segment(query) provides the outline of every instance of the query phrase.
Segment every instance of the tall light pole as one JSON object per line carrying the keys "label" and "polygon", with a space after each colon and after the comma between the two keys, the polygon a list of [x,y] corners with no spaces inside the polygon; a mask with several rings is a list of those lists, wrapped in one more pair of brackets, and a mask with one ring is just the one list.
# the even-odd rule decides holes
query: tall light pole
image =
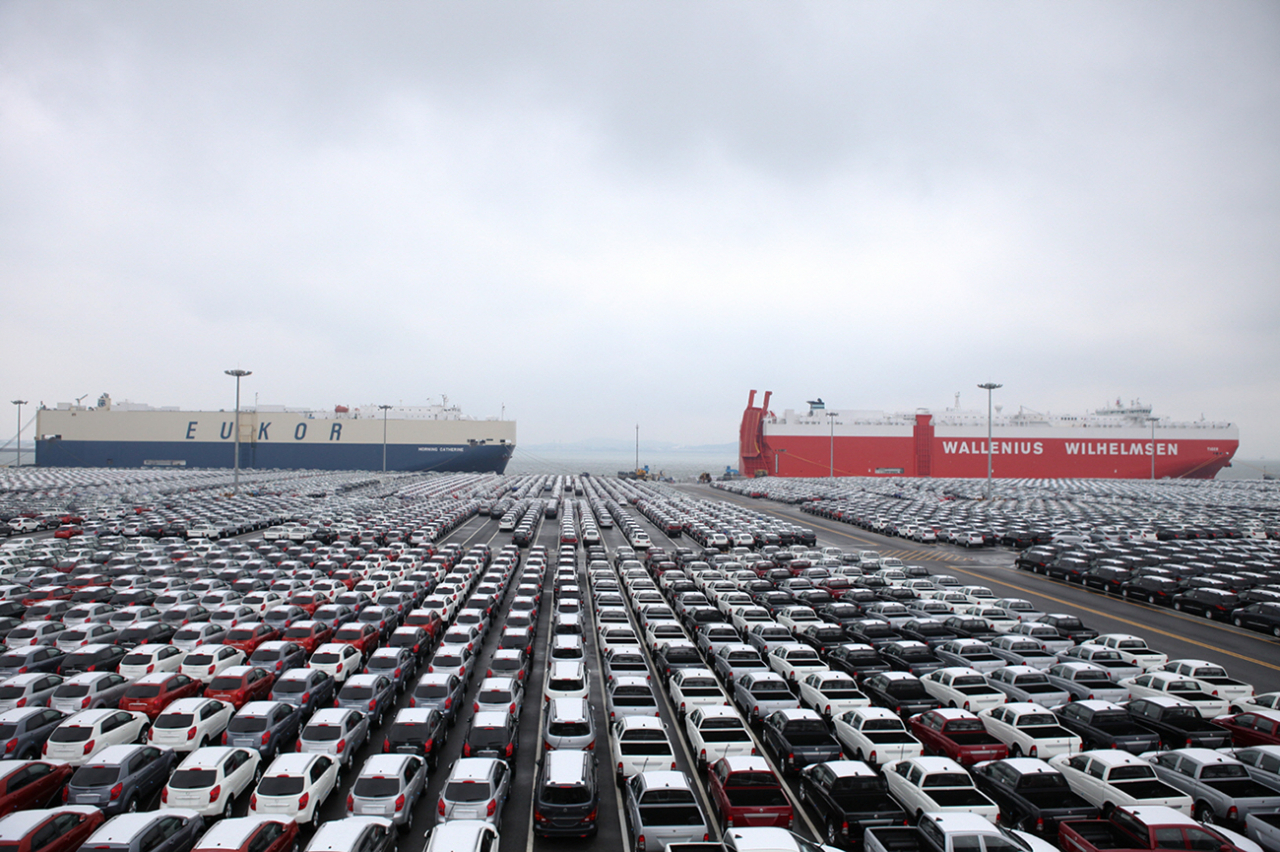
{"label": "tall light pole", "polygon": [[986,389],[988,393],[988,430],[987,453],[988,457],[987,474],[986,499],[990,502],[992,487],[992,391],[1002,387],[1002,384],[989,382],[977,385],[981,389]]}
{"label": "tall light pole", "polygon": [[830,424],[830,439],[829,462],[829,478],[834,480],[834,423],[837,412],[828,411],[827,414]]}
{"label": "tall light pole", "polygon": [[636,458],[634,471],[638,473],[640,469],[639,462],[639,426],[637,423],[635,428],[636,434]]}
{"label": "tall light pole", "polygon": [[387,469],[386,457],[387,453],[387,411],[393,406],[385,404],[377,406],[383,413],[383,419],[384,425],[382,463],[382,471],[385,473]]}
{"label": "tall light pole", "polygon": [[240,460],[240,384],[241,378],[251,375],[251,371],[239,369],[224,370],[224,373],[235,378],[236,384],[235,425],[234,442],[234,455],[233,496],[238,494]]}
{"label": "tall light pole", "polygon": [[1155,431],[1156,423],[1161,418],[1148,416],[1148,420],[1151,425],[1151,480],[1154,482],[1156,478],[1155,467],[1156,448],[1155,437]]}
{"label": "tall light pole", "polygon": [[21,406],[29,402],[24,400],[12,400],[12,402],[17,408],[17,451],[16,466],[21,468],[21,433],[22,429],[21,412]]}

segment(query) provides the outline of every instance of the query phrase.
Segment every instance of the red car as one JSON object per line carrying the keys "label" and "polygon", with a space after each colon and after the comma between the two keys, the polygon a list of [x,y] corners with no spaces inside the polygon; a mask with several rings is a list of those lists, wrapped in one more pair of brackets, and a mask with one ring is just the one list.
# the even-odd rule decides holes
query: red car
{"label": "red car", "polygon": [[353,591],[356,584],[363,579],[360,572],[348,569],[342,569],[334,572],[331,576],[331,579],[342,583],[346,586],[348,591]]}
{"label": "red car", "polygon": [[1233,743],[1237,748],[1256,745],[1280,745],[1280,711],[1272,710],[1261,710],[1212,719],[1212,721],[1228,730],[1231,734]]}
{"label": "red car", "polygon": [[274,676],[263,668],[255,666],[233,666],[216,675],[205,690],[205,697],[218,699],[233,705],[237,711],[247,703],[251,701],[268,699],[274,682]]}
{"label": "red car", "polygon": [[50,803],[61,801],[61,791],[75,771],[75,767],[65,763],[39,760],[5,761],[0,766],[0,817],[17,811],[38,808]]}
{"label": "red car", "polygon": [[109,586],[111,582],[111,578],[103,574],[84,574],[77,576],[73,576],[66,587],[74,591],[92,587]]}
{"label": "red car", "polygon": [[366,659],[371,654],[379,647],[380,631],[377,625],[363,622],[353,622],[342,626],[337,631],[332,641],[337,644],[348,644],[357,648]]}
{"label": "red car", "polygon": [[69,600],[75,592],[68,586],[43,586],[35,589],[21,599],[22,605],[28,607],[41,602],[50,601]]}
{"label": "red car", "polygon": [[283,639],[297,643],[305,649],[308,657],[322,644],[332,641],[333,632],[327,625],[317,620],[297,621],[284,631]]}
{"label": "red car", "polygon": [[61,526],[55,531],[54,536],[56,538],[70,539],[70,538],[83,535],[83,529],[77,525],[66,524]]}
{"label": "red car", "polygon": [[294,595],[288,599],[288,603],[299,607],[305,611],[309,616],[314,615],[316,609],[331,602],[328,596],[319,592],[303,592]]}
{"label": "red car", "polygon": [[948,757],[962,765],[970,765],[980,762],[1008,758],[1008,746],[987,732],[979,717],[969,711],[949,708],[928,711],[911,717],[908,721],[912,734],[931,752]]}
{"label": "red car", "polygon": [[404,626],[420,627],[427,632],[429,640],[432,645],[438,640],[445,630],[445,626],[441,616],[436,610],[422,609],[412,610],[404,622]]}
{"label": "red car", "polygon": [[279,632],[268,624],[254,621],[238,624],[229,630],[222,644],[241,650],[248,656],[252,654],[263,642],[279,640],[281,636]]}
{"label": "red car", "polygon": [[794,818],[793,810],[780,782],[765,758],[758,756],[734,756],[719,759],[711,766],[709,774],[710,797],[713,808],[721,815],[722,824],[732,827],[775,827],[790,828]]}
{"label": "red car", "polygon": [[296,821],[275,816],[250,816],[241,818],[225,819],[216,823],[200,838],[192,852],[273,852],[285,852],[297,847],[299,829]]}
{"label": "red car", "polygon": [[75,852],[106,819],[102,811],[94,806],[64,806],[50,809],[26,810],[5,820],[1,832],[0,841],[7,852]]}
{"label": "red car", "polygon": [[199,696],[203,688],[203,683],[184,674],[173,672],[158,672],[143,676],[128,687],[119,703],[119,709],[144,713],[153,721],[173,701],[183,698]]}

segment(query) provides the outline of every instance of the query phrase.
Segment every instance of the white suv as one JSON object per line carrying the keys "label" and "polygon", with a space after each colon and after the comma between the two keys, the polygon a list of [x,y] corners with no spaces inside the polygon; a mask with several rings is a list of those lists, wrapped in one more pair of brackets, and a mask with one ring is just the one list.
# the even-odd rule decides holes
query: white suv
{"label": "white suv", "polygon": [[108,746],[144,742],[149,725],[148,718],[144,713],[101,708],[82,711],[66,719],[56,727],[43,747],[43,756],[50,760],[64,761],[73,766],[83,765]]}
{"label": "white suv", "polygon": [[250,800],[249,814],[253,816],[281,814],[292,817],[301,825],[309,823],[313,830],[319,827],[321,806],[339,784],[339,765],[332,756],[322,754],[288,753],[276,758],[266,770]]}
{"label": "white suv", "polygon": [[176,672],[180,670],[185,653],[174,645],[166,644],[144,644],[133,649],[121,661],[118,673],[133,680],[155,672]]}
{"label": "white suv", "polygon": [[161,805],[166,808],[189,808],[206,817],[232,817],[235,802],[251,790],[258,776],[261,760],[259,753],[250,749],[216,746],[197,749],[179,764],[161,794]]}
{"label": "white suv", "polygon": [[179,668],[181,673],[202,682],[207,686],[214,678],[226,669],[244,664],[245,653],[237,648],[223,645],[201,645],[188,652]]}
{"label": "white suv", "polygon": [[148,737],[154,745],[170,748],[179,752],[190,752],[219,741],[235,711],[231,704],[216,699],[192,697],[172,701],[157,717]]}

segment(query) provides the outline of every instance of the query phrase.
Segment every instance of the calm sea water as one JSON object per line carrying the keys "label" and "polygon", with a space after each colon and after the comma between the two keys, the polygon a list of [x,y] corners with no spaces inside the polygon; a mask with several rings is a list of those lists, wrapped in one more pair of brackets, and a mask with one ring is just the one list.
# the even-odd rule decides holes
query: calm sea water
{"label": "calm sea water", "polygon": [[[579,474],[585,472],[599,476],[614,476],[620,471],[634,469],[636,456],[623,453],[579,451],[561,453],[553,452],[532,453],[518,447],[507,469],[507,474]],[[651,472],[664,474],[679,481],[694,480],[703,472],[718,476],[725,472],[726,467],[736,467],[738,459],[731,454],[715,453],[669,452],[667,453],[641,453],[640,464],[649,466]],[[1252,460],[1236,458],[1231,467],[1220,472],[1218,480],[1261,479],[1264,471],[1280,476],[1280,461]],[[11,449],[0,449],[0,467],[12,466],[16,460],[16,452]],[[24,466],[33,463],[35,450],[24,447],[22,455]]]}

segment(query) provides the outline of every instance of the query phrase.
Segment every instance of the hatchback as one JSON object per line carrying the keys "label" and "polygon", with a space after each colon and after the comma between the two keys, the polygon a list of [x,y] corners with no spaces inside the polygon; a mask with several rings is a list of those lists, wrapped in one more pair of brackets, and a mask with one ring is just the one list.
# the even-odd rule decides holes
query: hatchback
{"label": "hatchback", "polygon": [[[0,656],[0,679],[33,672],[57,672],[67,658],[64,653],[49,645],[30,645],[12,649]],[[95,648],[108,646],[89,646]]]}
{"label": "hatchback", "polygon": [[444,715],[436,708],[406,708],[399,711],[394,718],[389,732],[383,742],[383,751],[404,754],[413,754],[425,759],[430,767],[435,766],[445,739],[446,723]]}
{"label": "hatchback", "polygon": [[125,812],[146,809],[166,783],[176,761],[174,752],[149,745],[130,744],[112,746],[101,751],[93,759],[78,768],[63,792],[63,801],[75,805],[91,805],[99,808],[109,816]]}
{"label": "hatchback", "polygon": [[0,711],[26,707],[48,706],[56,690],[64,681],[60,675],[38,672],[17,675],[0,682]]}
{"label": "hatchback", "polygon": [[301,709],[295,705],[277,701],[254,701],[243,706],[230,720],[222,737],[222,744],[230,746],[257,750],[268,762],[283,749],[293,744],[301,730]]}
{"label": "hatchback", "polygon": [[199,645],[187,654],[180,668],[180,672],[207,685],[218,675],[227,670],[242,665],[246,658],[243,651],[219,644]]}
{"label": "hatchback", "polygon": [[193,849],[204,828],[204,820],[196,811],[173,809],[146,813],[126,813],[113,817],[91,834],[85,843],[84,848],[114,852],[186,852]]}
{"label": "hatchback", "polygon": [[82,647],[76,651],[61,658],[58,667],[59,673],[68,677],[91,671],[117,671],[122,660],[127,654],[127,648],[113,644],[95,644]]}
{"label": "hatchback", "polygon": [[331,706],[336,693],[334,680],[329,674],[321,670],[312,668],[294,668],[286,671],[276,679],[271,692],[271,700],[285,702],[300,707],[304,719],[308,718],[320,707]]}
{"label": "hatchback", "polygon": [[46,759],[63,761],[75,767],[91,761],[95,755],[110,746],[134,742],[144,743],[150,723],[145,714],[109,709],[94,709],[82,711],[67,718],[52,731],[43,748],[43,754]]}
{"label": "hatchback", "polygon": [[518,720],[513,714],[505,711],[485,711],[474,713],[463,746],[462,753],[464,757],[491,757],[514,762],[519,745],[519,727]]}
{"label": "hatchback", "polygon": [[19,811],[0,820],[0,845],[11,852],[76,852],[96,829],[101,826],[106,817],[96,807],[64,806],[59,808]]}
{"label": "hatchback", "polygon": [[410,697],[410,707],[438,709],[445,717],[449,724],[453,724],[464,701],[465,685],[457,674],[450,672],[438,672],[421,675]]}
{"label": "hatchback", "polygon": [[405,754],[372,755],[366,762],[352,787],[346,803],[348,816],[377,816],[392,820],[399,828],[405,828],[412,822],[414,808],[426,789],[427,769],[421,757]]}
{"label": "hatchback", "polygon": [[134,679],[154,673],[167,672],[178,672],[186,653],[172,644],[162,644],[160,645],[141,645],[133,649],[121,660],[119,673],[127,678]]}
{"label": "hatchback", "polygon": [[437,804],[437,813],[440,821],[464,820],[477,819],[500,825],[504,806],[509,792],[511,772],[505,761],[492,758],[463,757],[455,762],[442,791]]}
{"label": "hatchback", "polygon": [[360,671],[361,656],[360,651],[348,644],[328,643],[318,647],[309,660],[308,666],[326,672],[339,684],[345,683],[349,677]]}
{"label": "hatchback", "polygon": [[340,766],[330,755],[305,753],[301,754],[289,753],[277,757],[265,771],[250,800],[250,815],[277,814],[291,816],[301,825],[308,824],[314,829],[319,827],[321,806],[338,785]]}
{"label": "hatchback", "polygon": [[369,733],[369,717],[355,710],[340,708],[319,709],[304,728],[299,738],[297,747],[299,752],[333,755],[342,765],[352,765],[357,753],[367,740]]}
{"label": "hatchback", "polygon": [[220,820],[201,837],[197,847],[200,852],[288,852],[296,848],[299,829],[293,819],[265,816],[238,818],[228,818]]}
{"label": "hatchback", "polygon": [[534,832],[541,837],[593,837],[597,832],[597,819],[600,794],[594,753],[582,750],[563,749],[550,752],[542,759],[535,784],[534,805]]}
{"label": "hatchback", "polygon": [[[196,750],[187,756],[172,774],[161,793],[161,803],[163,807],[191,808],[208,817],[230,818],[237,802],[250,793],[259,776],[259,770],[265,765],[257,751],[239,748],[212,746]],[[202,839],[201,848],[209,848]]]}
{"label": "hatchback", "polygon": [[374,726],[380,726],[387,709],[394,706],[396,694],[394,684],[388,676],[377,674],[363,674],[350,677],[339,691],[334,706],[359,711],[374,719]]}
{"label": "hatchback", "polygon": [[543,735],[544,750],[563,749],[577,749],[590,750],[594,749],[596,737],[594,718],[589,703],[583,698],[556,698],[549,703]]}
{"label": "hatchback", "polygon": [[4,711],[0,716],[0,758],[11,760],[27,760],[39,757],[42,744],[53,730],[64,720],[65,714],[56,709],[37,707],[26,707]]}
{"label": "hatchback", "polygon": [[153,744],[167,747],[182,752],[189,752],[219,741],[235,710],[225,702],[209,698],[183,698],[171,703],[157,716],[148,736]]}

